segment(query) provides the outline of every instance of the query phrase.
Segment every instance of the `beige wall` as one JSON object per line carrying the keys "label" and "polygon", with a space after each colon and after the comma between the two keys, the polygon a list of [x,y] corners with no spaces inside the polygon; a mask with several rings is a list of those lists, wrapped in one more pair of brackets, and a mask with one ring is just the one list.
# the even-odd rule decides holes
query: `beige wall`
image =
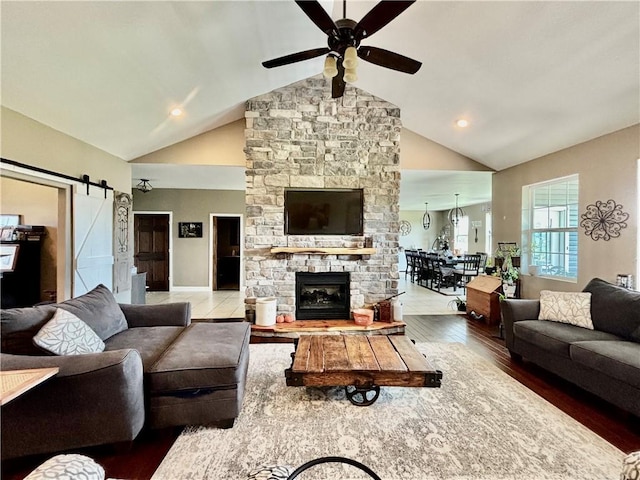
{"label": "beige wall", "polygon": [[[223,126],[135,159],[131,163],[207,165],[217,165],[246,166],[246,157],[244,152],[245,144],[245,120],[241,119]],[[420,169],[462,171],[492,171],[492,169],[409,130],[402,128],[401,134],[400,164],[402,169]]]}
{"label": "beige wall", "polygon": [[493,171],[492,169],[484,165],[409,130],[403,128],[401,132],[401,140],[400,163],[401,169],[414,170],[426,169],[431,170],[468,171]]}
{"label": "beige wall", "polygon": [[579,174],[579,212],[584,213],[586,206],[600,200],[612,199],[624,206],[623,210],[629,214],[628,227],[622,230],[621,236],[607,241],[595,241],[585,235],[583,228],[579,228],[579,267],[577,283],[543,279],[526,275],[522,277],[523,297],[536,299],[541,289],[580,291],[591,278],[598,277],[615,283],[617,273],[628,273],[637,276],[638,242],[638,162],[640,156],[640,125],[636,125],[496,173],[493,178],[492,203],[494,226],[494,250],[495,242],[516,240],[521,243],[522,186],[574,174]]}
{"label": "beige wall", "polygon": [[58,196],[57,189],[18,180],[0,177],[0,211],[4,214],[22,214],[22,223],[26,225],[42,225],[46,227],[47,234],[43,239],[41,247],[40,300],[48,300],[49,296],[42,294],[46,290],[57,291],[56,274],[58,211]]}
{"label": "beige wall", "polygon": [[[93,182],[104,180],[117,191],[131,193],[131,166],[123,160],[88,144],[47,126],[8,108],[0,107],[0,154],[3,158],[80,179],[83,174],[88,174]],[[58,300],[68,298],[71,294],[71,235],[69,227],[71,218],[70,199],[65,196],[65,190],[60,189],[56,200],[58,209],[57,274]],[[124,302],[130,301],[130,291],[124,291],[117,295],[118,300]],[[14,176],[3,171],[3,175]]]}
{"label": "beige wall", "polygon": [[244,151],[245,142],[244,133],[245,123],[244,118],[236,121],[143,156],[133,160],[132,163],[176,164],[203,165],[245,166],[246,162]]}
{"label": "beige wall", "polygon": [[[155,189],[145,194],[134,189],[133,196],[133,212],[152,211],[173,212],[172,238],[173,246],[172,260],[173,264],[173,287],[209,287],[209,276],[211,268],[211,262],[209,256],[209,221],[211,213],[220,214],[245,214],[245,191],[160,189]],[[203,238],[178,238],[178,222],[203,222]]]}
{"label": "beige wall", "polygon": [[74,177],[79,179],[84,173],[90,175],[92,181],[99,182],[104,179],[116,190],[127,193],[131,192],[131,166],[126,162],[97,148],[54,129],[12,110],[1,106],[1,156],[7,159],[61,173]]}

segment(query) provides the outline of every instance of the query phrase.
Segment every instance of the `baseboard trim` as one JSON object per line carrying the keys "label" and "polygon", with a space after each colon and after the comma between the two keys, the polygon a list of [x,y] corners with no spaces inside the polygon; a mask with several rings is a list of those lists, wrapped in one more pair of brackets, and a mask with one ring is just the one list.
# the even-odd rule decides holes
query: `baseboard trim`
{"label": "baseboard trim", "polygon": [[170,290],[172,292],[210,292],[212,291],[210,287],[204,286],[172,286]]}

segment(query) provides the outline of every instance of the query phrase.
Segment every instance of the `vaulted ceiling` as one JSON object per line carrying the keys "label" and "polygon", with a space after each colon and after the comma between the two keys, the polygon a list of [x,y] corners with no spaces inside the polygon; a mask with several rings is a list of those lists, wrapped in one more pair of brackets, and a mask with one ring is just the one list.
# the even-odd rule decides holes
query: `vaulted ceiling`
{"label": "vaulted ceiling", "polygon": [[[241,118],[245,100],[321,72],[323,57],[269,70],[262,68],[261,61],[302,50],[326,46],[326,37],[292,0],[270,1],[126,1],[116,2],[1,1],[2,105],[127,160],[132,159]],[[640,122],[640,2],[582,1],[445,2],[421,0],[363,43],[391,50],[423,62],[421,70],[412,76],[360,61],[356,86],[401,107],[404,127],[497,170],[499,170]],[[346,16],[358,21],[378,2],[348,1]],[[322,1],[323,7],[336,19],[342,18],[342,1]],[[168,114],[174,106],[183,106],[185,115],[174,119]],[[471,125],[463,130],[453,124],[457,118],[467,118]]]}

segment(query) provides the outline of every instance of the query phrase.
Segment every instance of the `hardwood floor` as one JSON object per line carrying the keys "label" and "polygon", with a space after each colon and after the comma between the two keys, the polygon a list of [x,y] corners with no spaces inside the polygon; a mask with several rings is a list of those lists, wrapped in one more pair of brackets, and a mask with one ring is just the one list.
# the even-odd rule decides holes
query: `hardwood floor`
{"label": "hardwood floor", "polygon": [[[640,449],[640,421],[557,377],[527,362],[519,363],[512,361],[502,340],[498,338],[498,328],[488,326],[459,315],[405,315],[404,319],[407,324],[406,334],[418,342],[459,342],[465,344],[474,351],[557,407],[626,453]],[[91,457],[104,466],[108,477],[128,479],[149,479],[179,434],[181,429],[169,429],[158,431],[145,431],[129,447],[124,445],[90,448],[77,452]],[[21,479],[51,455],[6,462],[2,463],[2,478],[6,480]]]}

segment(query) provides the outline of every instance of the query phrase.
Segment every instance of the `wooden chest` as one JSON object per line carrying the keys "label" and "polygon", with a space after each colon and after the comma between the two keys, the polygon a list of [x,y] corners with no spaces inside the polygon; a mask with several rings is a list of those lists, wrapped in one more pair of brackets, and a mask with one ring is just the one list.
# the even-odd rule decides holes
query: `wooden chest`
{"label": "wooden chest", "polygon": [[501,291],[501,278],[492,276],[482,275],[475,278],[466,285],[466,313],[474,312],[479,315],[483,316],[486,323],[491,325],[500,323],[500,304],[499,295]]}

